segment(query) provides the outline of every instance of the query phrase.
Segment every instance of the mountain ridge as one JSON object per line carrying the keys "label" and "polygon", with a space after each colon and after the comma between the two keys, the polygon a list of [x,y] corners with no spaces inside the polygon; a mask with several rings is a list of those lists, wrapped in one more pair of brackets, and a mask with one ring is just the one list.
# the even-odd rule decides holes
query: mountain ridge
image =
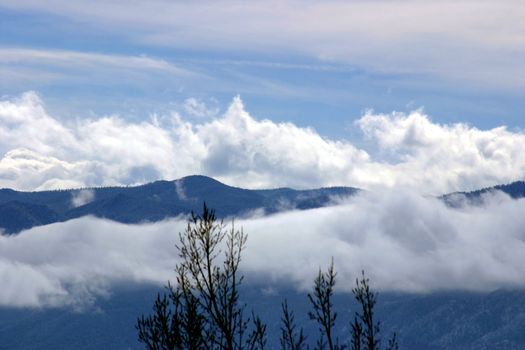
{"label": "mountain ridge", "polygon": [[175,180],[159,180],[144,185],[122,187],[116,186],[47,191],[26,192],[9,189],[0,189],[0,228],[7,234],[14,234],[29,228],[56,222],[61,222],[89,215],[125,223],[153,222],[180,215],[200,211],[204,202],[210,207],[215,209],[218,217],[237,216],[259,209],[269,214],[288,209],[309,209],[329,205],[334,197],[345,197],[355,195],[360,189],[349,187],[329,187],[305,190],[297,190],[289,188],[266,189],[260,190],[245,189],[224,184],[212,178],[201,175],[192,175]]}
{"label": "mountain ridge", "polygon": [[482,203],[482,197],[486,194],[498,191],[506,194],[513,199],[525,198],[525,181],[521,180],[519,181],[482,188],[477,190],[461,192],[454,192],[440,196],[439,198],[443,200],[448,205],[452,207],[459,207],[466,204],[471,205],[478,205]]}
{"label": "mountain ridge", "polygon": [[[158,180],[150,183],[134,186],[112,186],[25,192],[6,188],[0,189],[0,231],[4,234],[15,234],[32,227],[65,221],[89,215],[129,224],[145,222],[155,222],[168,218],[200,211],[204,202],[211,208],[215,209],[218,217],[240,216],[259,209],[268,214],[294,209],[301,210],[323,207],[331,204],[335,197],[345,198],[357,194],[361,189],[353,187],[338,186],[299,190],[287,187],[268,189],[245,189],[225,184],[213,178],[202,175],[191,175],[175,180]],[[517,181],[508,184],[504,184],[468,192],[454,192],[438,197],[451,207],[480,204],[484,194],[494,191],[500,191],[515,199],[525,197],[525,181]]]}

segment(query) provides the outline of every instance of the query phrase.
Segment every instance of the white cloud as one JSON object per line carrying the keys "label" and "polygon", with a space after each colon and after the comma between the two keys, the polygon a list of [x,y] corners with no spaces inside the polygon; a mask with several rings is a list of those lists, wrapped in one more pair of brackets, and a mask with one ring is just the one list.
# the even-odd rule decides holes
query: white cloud
{"label": "white cloud", "polygon": [[131,88],[144,90],[160,86],[165,87],[168,82],[172,86],[176,86],[183,81],[190,81],[203,76],[166,60],[145,56],[138,56],[62,50],[30,49],[6,47],[0,47],[0,72],[3,78],[0,82],[0,89],[7,91],[20,91],[28,86],[41,88],[58,84],[80,86],[93,86],[109,88],[113,91],[117,85],[120,91]]}
{"label": "white cloud", "polygon": [[117,67],[121,69],[136,70],[156,70],[166,74],[166,73],[178,75],[189,75],[191,72],[182,68],[178,67],[167,61],[146,56],[137,56],[115,55],[75,51],[57,50],[46,50],[13,48],[0,48],[0,64],[7,65],[14,64],[18,65],[25,64],[30,64],[47,65],[65,67],[72,67],[76,69],[82,68],[92,70],[105,66]]}
{"label": "white cloud", "polygon": [[82,206],[91,202],[95,199],[95,194],[93,190],[89,189],[83,189],[75,192],[72,195],[71,203],[73,207],[78,207]]}
{"label": "white cloud", "polygon": [[54,225],[38,227],[17,236],[0,236],[0,275],[3,282],[0,294],[0,304],[16,306],[52,306],[61,305],[82,306],[98,295],[107,293],[107,287],[110,282],[128,281],[161,283],[172,277],[173,269],[176,262],[173,252],[177,230],[183,229],[182,222],[161,223],[154,225],[143,225],[128,226],[87,217],[82,219]]}
{"label": "white cloud", "polygon": [[74,142],[74,136],[71,131],[57,120],[49,116],[46,112],[42,102],[38,96],[32,92],[23,94],[20,98],[10,101],[4,101],[0,102],[0,152],[4,152],[14,148],[26,148],[34,150],[44,154],[58,153],[59,155],[67,150]]}
{"label": "white cloud", "polygon": [[460,1],[346,1],[254,1],[248,2],[228,1],[180,2],[158,0],[124,6],[118,1],[93,1],[89,3],[57,0],[44,4],[31,0],[19,1],[0,1],[1,6],[22,10],[41,11],[81,21],[95,30],[101,27],[105,30],[142,44],[209,50],[235,50],[257,52],[279,52],[298,53],[328,61],[344,62],[362,68],[384,72],[424,74],[437,77],[445,77],[456,83],[516,89],[524,87],[525,26],[522,20],[525,10],[523,2],[519,0],[485,1],[464,0]]}
{"label": "white cloud", "polygon": [[[326,267],[333,256],[338,274],[338,289],[347,291],[353,287],[354,278],[364,269],[375,287],[381,290],[421,292],[458,289],[465,290],[488,291],[500,288],[525,288],[525,267],[523,263],[523,252],[525,248],[524,221],[525,200],[513,200],[499,192],[486,196],[481,206],[456,209],[446,207],[441,201],[406,191],[386,191],[381,193],[365,192],[340,205],[305,211],[293,211],[267,217],[256,217],[237,221],[237,227],[242,226],[248,235],[248,244],[243,256],[242,269],[248,282],[260,279],[270,287],[275,283],[287,283],[299,289],[310,288],[318,267]],[[0,277],[3,282],[0,291],[0,305],[25,306],[66,306],[81,307],[92,302],[98,296],[107,294],[115,283],[127,282],[164,284],[168,279],[174,281],[173,269],[178,260],[175,248],[178,233],[185,228],[184,220],[178,219],[151,224],[127,225],[87,217],[30,229],[15,236],[0,236]]]}
{"label": "white cloud", "polygon": [[304,187],[323,183],[332,184],[344,180],[354,167],[368,160],[367,153],[346,142],[324,139],[311,128],[300,128],[290,123],[277,124],[269,120],[256,121],[245,111],[240,99],[236,98],[222,119],[218,119],[206,124],[197,125],[194,135],[203,143],[207,151],[201,162],[204,173],[213,174],[232,183],[257,187],[290,185]]}
{"label": "white cloud", "polygon": [[205,102],[195,98],[187,98],[184,103],[184,109],[188,115],[201,118],[210,117],[214,117],[219,114],[219,110],[217,107],[213,108],[207,106]]}
{"label": "white cloud", "polygon": [[525,172],[525,157],[520,150],[525,146],[525,135],[520,131],[510,131],[503,127],[486,130],[480,130],[474,127],[460,123],[449,125],[434,124],[422,111],[416,111],[409,114],[395,113],[388,115],[367,114],[356,122],[365,135],[377,143],[385,154],[398,158],[387,167],[395,184],[411,186],[416,182],[421,189],[427,188],[432,193],[462,189],[471,190],[492,185],[496,183],[504,183],[523,179]]}
{"label": "white cloud", "polygon": [[312,128],[302,128],[290,123],[276,123],[269,120],[256,120],[244,109],[241,99],[236,97],[224,115],[202,121],[185,121],[176,112],[162,116],[155,115],[143,122],[132,122],[115,115],[64,123],[50,116],[35,93],[27,93],[17,99],[0,101],[0,186],[26,190],[73,187],[89,187],[105,185],[126,185],[142,183],[158,179],[173,179],[193,174],[210,175],[231,185],[246,187],[270,187],[287,186],[305,188],[336,185],[345,185],[365,188],[402,186],[413,188],[425,193],[438,194],[460,190],[469,190],[522,179],[525,172],[525,134],[502,127],[489,130],[481,130],[465,124],[442,125],[434,123],[421,111],[388,115],[367,113],[354,124],[362,130],[367,140],[378,146],[380,151],[373,156],[346,140],[334,140],[322,137]]}
{"label": "white cloud", "polygon": [[22,148],[16,148],[6,152],[0,162],[0,175],[1,187],[30,190],[70,188],[84,187],[91,177],[97,175],[97,165],[87,161],[72,162],[68,162],[49,156],[45,156],[31,150]]}
{"label": "white cloud", "polygon": [[183,179],[179,179],[174,182],[175,186],[175,190],[177,195],[179,199],[183,201],[188,200],[188,198],[185,192],[184,183],[183,184],[184,180]]}
{"label": "white cloud", "polygon": [[453,289],[485,291],[509,287],[524,288],[525,269],[520,261],[525,247],[525,237],[520,227],[524,223],[519,213],[525,207],[525,200],[514,201],[499,192],[486,197],[482,206],[450,209],[437,199],[426,197],[407,191],[364,192],[345,204],[303,212],[293,212],[241,222],[250,235],[248,249],[243,260],[248,274],[260,273],[266,278],[281,281],[292,281],[303,289],[311,287],[312,277],[319,266],[325,267],[333,256],[339,276],[339,289],[350,291],[356,276],[364,269],[376,288],[387,290],[422,292]]}

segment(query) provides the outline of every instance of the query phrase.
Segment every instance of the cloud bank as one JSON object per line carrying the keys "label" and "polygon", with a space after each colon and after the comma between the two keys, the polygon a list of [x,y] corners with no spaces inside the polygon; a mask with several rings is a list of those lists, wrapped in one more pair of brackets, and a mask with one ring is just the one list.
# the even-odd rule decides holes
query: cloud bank
{"label": "cloud bank", "polygon": [[174,255],[177,232],[183,228],[183,222],[174,221],[150,225],[122,225],[107,221],[87,217],[60,224],[41,227],[24,232],[16,236],[0,236],[0,279],[2,283],[2,292],[0,292],[0,304],[11,306],[66,306],[82,307],[93,302],[95,296],[107,295],[109,284],[117,282],[144,282],[165,283],[172,275],[176,260]]}
{"label": "cloud bank", "polygon": [[322,137],[314,129],[254,118],[246,111],[240,98],[235,98],[226,112],[216,117],[185,119],[176,111],[166,115],[152,115],[147,121],[133,122],[116,115],[87,119],[63,121],[48,114],[43,103],[35,93],[29,92],[16,99],[0,101],[0,187],[30,190],[111,185],[133,185],[159,179],[174,179],[193,174],[210,175],[231,185],[253,188],[285,186],[304,188],[337,185],[347,185],[369,189],[378,186],[412,188],[424,193],[439,194],[459,190],[468,190],[522,179],[525,172],[525,134],[520,131],[511,131],[503,127],[487,130],[481,130],[465,124],[436,124],[421,109],[408,113],[376,114],[369,111],[353,124],[363,133],[365,142],[374,152],[356,146],[349,140],[336,140]]}
{"label": "cloud bank", "polygon": [[[406,191],[364,192],[336,206],[304,211],[291,211],[272,216],[243,219],[237,222],[248,234],[248,245],[243,255],[242,270],[247,277],[247,283],[258,281],[268,285],[286,283],[298,289],[309,289],[319,267],[325,267],[333,256],[338,274],[338,291],[349,291],[356,276],[364,269],[376,288],[383,290],[422,292],[453,289],[487,291],[499,288],[525,288],[525,268],[522,255],[525,250],[524,218],[525,199],[513,200],[501,193],[488,194],[480,206],[455,209],[445,206],[441,201]],[[15,236],[0,236],[0,305],[21,306],[64,306],[82,307],[109,293],[114,283],[156,283],[160,285],[174,279],[173,269],[177,261],[175,246],[179,232],[185,228],[184,219],[175,219],[153,224],[127,225],[86,217],[81,219],[34,228]]]}

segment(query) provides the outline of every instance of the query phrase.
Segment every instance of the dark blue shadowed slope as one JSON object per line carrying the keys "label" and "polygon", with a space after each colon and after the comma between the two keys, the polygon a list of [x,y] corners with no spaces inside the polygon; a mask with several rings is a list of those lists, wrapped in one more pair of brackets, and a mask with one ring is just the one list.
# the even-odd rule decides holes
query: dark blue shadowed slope
{"label": "dark blue shadowed slope", "polygon": [[345,197],[355,194],[358,190],[350,187],[336,187],[311,190],[295,190],[287,188],[268,190],[249,190],[229,186],[206,176],[189,176],[175,181],[159,181],[135,187],[111,187],[87,189],[93,193],[93,201],[77,207],[73,206],[72,199],[82,191],[81,189],[33,192],[21,192],[8,189],[0,189],[0,227],[7,233],[12,234],[35,226],[77,218],[88,215],[92,215],[124,223],[153,222],[183,214],[188,214],[192,211],[200,212],[204,202],[214,209],[219,217],[238,216],[257,209],[263,209],[267,214],[285,210],[315,208],[329,205],[334,198]]}

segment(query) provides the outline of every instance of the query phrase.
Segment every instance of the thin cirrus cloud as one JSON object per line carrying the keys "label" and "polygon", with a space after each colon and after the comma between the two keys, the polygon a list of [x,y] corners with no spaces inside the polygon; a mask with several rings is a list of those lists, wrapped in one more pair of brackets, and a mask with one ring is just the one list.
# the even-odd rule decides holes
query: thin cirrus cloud
{"label": "thin cirrus cloud", "polygon": [[373,152],[357,147],[348,140],[335,140],[320,136],[314,129],[252,117],[245,109],[240,98],[236,97],[223,115],[202,119],[184,119],[177,111],[166,115],[153,115],[146,121],[132,122],[115,115],[65,122],[48,115],[43,103],[35,93],[29,92],[18,98],[0,102],[0,186],[26,190],[137,184],[160,179],[174,179],[193,174],[205,174],[236,186],[255,188],[286,186],[304,188],[338,185],[346,185],[370,189],[376,187],[408,187],[427,194],[439,194],[460,190],[469,190],[522,179],[525,171],[525,134],[502,127],[483,130],[464,124],[436,124],[419,109],[410,113],[376,114],[368,111],[353,126],[362,131],[365,143],[378,150]]}
{"label": "thin cirrus cloud", "polygon": [[[349,292],[355,278],[364,269],[375,287],[381,291],[426,292],[449,290],[491,291],[501,288],[525,288],[525,270],[522,261],[525,238],[523,231],[525,200],[514,200],[501,193],[492,193],[485,196],[481,205],[473,207],[450,208],[437,199],[404,190],[400,191],[364,192],[334,206],[304,211],[292,211],[265,217],[245,218],[236,222],[249,236],[241,268],[247,279],[245,283],[262,283],[264,288],[286,285],[301,290],[309,289],[319,268],[327,266],[333,257],[338,275],[337,290]],[[14,236],[0,236],[0,277],[3,282],[0,291],[0,305],[19,307],[57,307],[64,306],[82,309],[96,303],[97,297],[106,296],[118,283],[151,284],[161,285],[174,280],[173,269],[178,260],[174,245],[177,241],[177,233],[184,229],[185,221],[181,218],[141,225],[127,225],[89,217],[33,228]]]}
{"label": "thin cirrus cloud", "polygon": [[80,20],[95,31],[103,29],[138,45],[216,51],[250,52],[254,53],[285,52],[330,62],[341,62],[372,71],[408,74],[422,74],[436,78],[444,77],[455,84],[460,83],[478,87],[514,89],[524,87],[525,26],[521,19],[525,12],[524,3],[518,0],[490,1],[475,1],[471,0],[430,2],[414,0],[406,1],[307,1],[254,1],[250,2],[228,1],[176,2],[158,0],[123,7],[120,1],[97,1],[88,3],[59,0],[44,3],[30,0],[16,1],[0,1],[0,6],[15,10],[57,15],[75,22]]}
{"label": "thin cirrus cloud", "polygon": [[28,84],[43,86],[60,83],[93,84],[101,84],[107,86],[113,86],[118,83],[135,86],[145,85],[149,82],[157,82],[170,78],[179,81],[204,76],[165,60],[143,55],[139,56],[50,49],[9,48],[3,47],[0,51],[0,71],[4,79],[0,83],[0,87],[7,89],[18,86],[24,87]]}
{"label": "thin cirrus cloud", "polygon": [[139,69],[154,69],[177,74],[189,74],[189,72],[181,68],[175,66],[163,60],[152,58],[145,56],[131,56],[91,53],[61,50],[43,50],[15,48],[2,48],[0,51],[0,63],[4,64],[35,63],[55,65],[68,65],[76,67],[81,67],[85,66],[92,68],[98,65],[102,64],[121,67]]}

